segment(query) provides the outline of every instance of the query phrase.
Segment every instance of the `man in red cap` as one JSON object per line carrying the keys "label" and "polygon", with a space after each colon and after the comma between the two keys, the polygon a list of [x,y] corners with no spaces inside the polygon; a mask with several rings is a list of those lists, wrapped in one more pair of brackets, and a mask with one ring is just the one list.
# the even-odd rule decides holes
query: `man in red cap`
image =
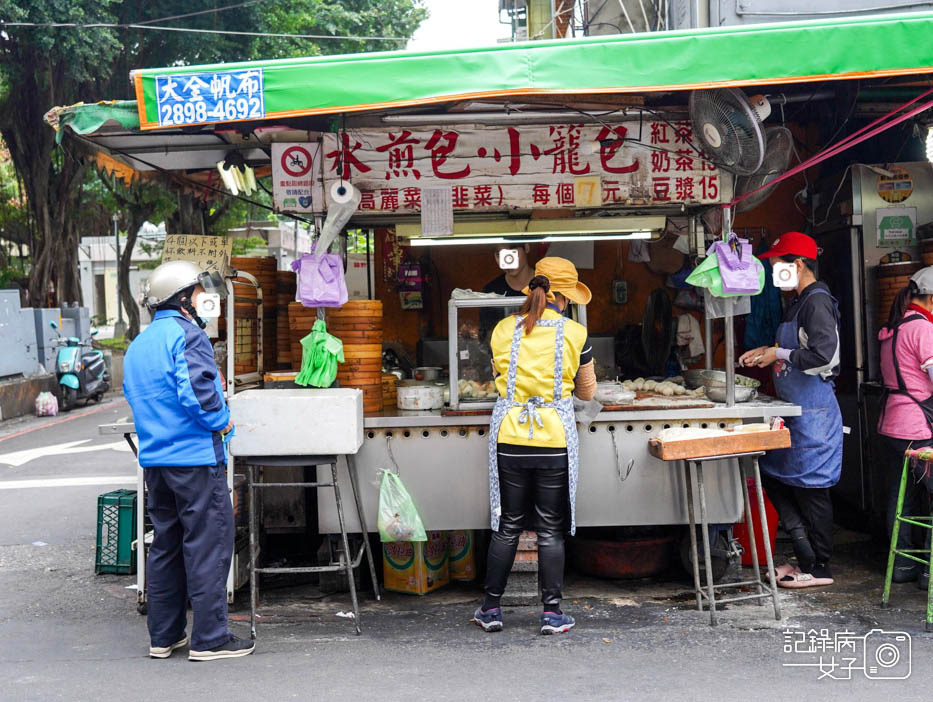
{"label": "man in red cap", "polygon": [[765,488],[793,542],[797,565],[785,564],[777,569],[778,586],[798,588],[833,584],[828,562],[831,555],[833,518],[830,488],[838,482],[841,474],[843,430],[840,411],[834,390],[834,378],[839,372],[840,349],[838,304],[825,284],[816,279],[818,247],[812,238],[799,232],[788,232],[779,237],[760,258],[772,258],[774,284],[785,291],[796,293],[786,308],[782,323],[777,330],[775,346],[750,350],[739,358],[740,366],[772,367],[778,398],[802,406],[802,416],[785,418],[792,440],[791,448],[767,452],[759,461]]}

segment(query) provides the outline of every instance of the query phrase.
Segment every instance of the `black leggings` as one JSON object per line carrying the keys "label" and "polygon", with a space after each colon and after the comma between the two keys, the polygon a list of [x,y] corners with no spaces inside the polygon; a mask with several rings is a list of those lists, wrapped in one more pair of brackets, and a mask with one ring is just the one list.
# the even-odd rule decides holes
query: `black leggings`
{"label": "black leggings", "polygon": [[833,512],[829,488],[807,488],[788,485],[768,475],[762,475],[762,485],[778,514],[785,530],[792,538],[794,551],[800,568],[804,573],[811,573],[814,566],[826,567],[832,554],[833,540]]}
{"label": "black leggings", "polygon": [[543,602],[546,607],[559,607],[565,559],[564,535],[569,523],[568,468],[508,468],[500,466],[499,471],[501,505],[502,511],[499,530],[493,533],[488,555],[485,591],[488,598],[498,599],[503,595],[514,560],[520,535],[526,527],[533,510],[533,527],[537,534],[539,570]]}

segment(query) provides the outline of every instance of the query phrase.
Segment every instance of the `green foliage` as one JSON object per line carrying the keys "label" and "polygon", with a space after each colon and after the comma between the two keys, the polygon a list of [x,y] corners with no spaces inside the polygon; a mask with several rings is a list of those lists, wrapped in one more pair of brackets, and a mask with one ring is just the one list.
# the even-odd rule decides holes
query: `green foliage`
{"label": "green foliage", "polygon": [[[0,238],[27,241],[34,264],[29,286],[30,296],[38,299],[53,287],[60,299],[76,299],[80,293],[76,273],[76,245],[81,235],[110,233],[109,213],[121,211],[123,229],[143,212],[153,222],[170,217],[186,230],[201,208],[160,184],[138,184],[125,188],[117,183],[97,182],[76,157],[81,155],[79,145],[66,139],[63,149],[56,149],[53,131],[42,122],[43,114],[53,106],[110,99],[135,99],[129,76],[132,69],[400,49],[427,15],[422,0],[264,0],[222,11],[159,23],[166,26],[251,32],[403,37],[399,41],[306,39],[187,33],[123,27],[4,27],[0,35],[0,132],[10,147],[16,178],[0,157]],[[0,22],[134,24],[237,3],[195,3],[179,0],[0,0]],[[217,234],[260,214],[244,203],[216,199],[214,217],[207,218],[205,229]],[[12,239],[11,231],[21,229],[21,239]],[[268,201],[267,195],[258,192],[253,199]]]}
{"label": "green foliage", "polygon": [[112,350],[122,351],[126,351],[130,342],[124,337],[114,337],[116,338],[104,339],[94,339],[94,346]]}
{"label": "green foliage", "polygon": [[369,235],[369,254],[374,253],[374,237],[370,230],[363,229],[347,230],[347,253],[367,253],[367,235]]}
{"label": "green foliage", "polygon": [[244,238],[235,238],[232,243],[232,256],[243,256],[255,249],[264,247],[268,244],[262,237],[256,236],[252,236]]}

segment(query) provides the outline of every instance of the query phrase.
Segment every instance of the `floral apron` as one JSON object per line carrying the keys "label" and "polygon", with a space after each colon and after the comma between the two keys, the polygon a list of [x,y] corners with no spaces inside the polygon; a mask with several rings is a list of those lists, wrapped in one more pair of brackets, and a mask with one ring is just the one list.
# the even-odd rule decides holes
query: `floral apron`
{"label": "floral apron", "polygon": [[492,415],[489,434],[489,465],[491,529],[498,532],[501,514],[501,509],[497,451],[499,429],[504,418],[513,407],[523,407],[518,420],[520,424],[528,423],[528,437],[532,440],[535,426],[544,427],[539,408],[553,408],[560,418],[564,430],[567,446],[569,477],[569,497],[571,516],[570,534],[575,534],[575,499],[578,477],[579,455],[579,439],[577,431],[572,395],[560,400],[563,388],[564,324],[565,318],[554,320],[540,319],[535,326],[556,327],[553,394],[550,402],[539,396],[533,396],[523,403],[514,400],[517,372],[517,364],[521,338],[524,328],[521,323],[524,317],[518,316],[511,346],[507,378],[507,397],[498,397]]}

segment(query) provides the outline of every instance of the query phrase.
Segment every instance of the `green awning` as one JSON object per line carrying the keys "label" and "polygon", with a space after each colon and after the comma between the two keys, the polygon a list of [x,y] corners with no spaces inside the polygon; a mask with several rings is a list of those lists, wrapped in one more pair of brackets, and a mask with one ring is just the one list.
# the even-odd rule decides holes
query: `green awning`
{"label": "green awning", "polygon": [[324,114],[430,104],[454,100],[530,95],[641,92],[933,73],[933,12],[850,18],[545,41],[440,52],[389,52],[137,70],[133,72],[141,129]]}
{"label": "green awning", "polygon": [[65,126],[72,129],[75,133],[84,135],[98,132],[105,127],[130,131],[138,130],[140,126],[136,101],[104,101],[90,104],[83,103],[62,107],[55,107],[46,114],[45,121],[57,131],[59,142]]}

